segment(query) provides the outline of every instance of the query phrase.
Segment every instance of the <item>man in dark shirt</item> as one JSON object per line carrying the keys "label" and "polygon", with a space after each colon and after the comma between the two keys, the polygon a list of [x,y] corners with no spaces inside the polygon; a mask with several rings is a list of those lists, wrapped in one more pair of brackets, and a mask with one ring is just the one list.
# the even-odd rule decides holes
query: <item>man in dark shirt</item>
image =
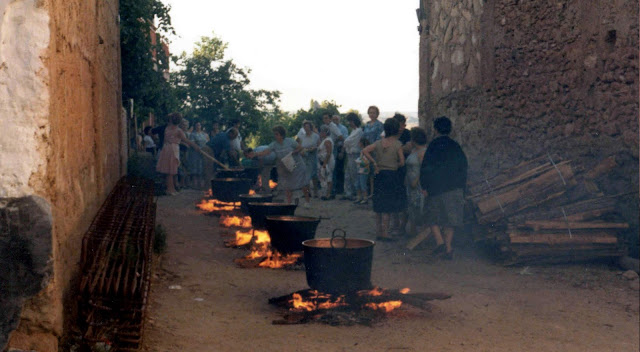
{"label": "man in dark shirt", "polygon": [[452,259],[453,253],[451,245],[454,233],[454,227],[463,227],[464,189],[466,185],[468,163],[465,154],[459,144],[448,136],[451,131],[451,121],[443,115],[434,121],[434,128],[436,136],[426,150],[421,168],[420,180],[423,191],[428,194],[425,220],[429,225],[438,245],[433,254],[445,253],[445,258]]}
{"label": "man in dark shirt", "polygon": [[213,156],[218,160],[223,163],[228,163],[230,162],[232,147],[232,141],[236,139],[238,135],[238,129],[232,128],[225,132],[221,132],[216,135],[210,140],[209,145],[213,151],[214,155]]}
{"label": "man in dark shirt", "polygon": [[167,126],[167,124],[162,124],[164,125],[161,125],[151,129],[151,133],[158,136],[158,140],[157,149],[158,151],[162,149],[164,142],[165,130]]}

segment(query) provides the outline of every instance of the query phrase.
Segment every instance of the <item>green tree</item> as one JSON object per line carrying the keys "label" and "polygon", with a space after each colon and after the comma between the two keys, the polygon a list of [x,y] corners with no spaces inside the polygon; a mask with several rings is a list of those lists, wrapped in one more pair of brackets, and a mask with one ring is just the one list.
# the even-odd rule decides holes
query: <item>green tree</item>
{"label": "green tree", "polygon": [[278,106],[280,91],[254,90],[248,88],[250,81],[249,76],[250,70],[240,68],[230,59],[225,59],[225,51],[228,45],[214,34],[210,37],[202,37],[191,54],[182,53],[177,61],[178,69],[172,76],[172,82],[174,86],[177,98],[186,117],[200,120],[207,125],[217,122],[222,126],[227,126],[231,120],[239,120],[245,137],[254,136],[263,133],[265,126],[284,117]]}
{"label": "green tree", "polygon": [[[171,91],[169,83],[164,76],[164,72],[169,69],[169,58],[163,49],[163,42],[166,43],[168,36],[175,34],[169,14],[170,7],[157,0],[120,0],[120,23],[121,45],[122,79],[122,97],[124,105],[128,105],[129,99],[134,99],[135,112],[140,116],[147,116],[150,112],[162,117],[177,106],[176,101]],[[156,41],[152,40],[154,31],[156,35]]]}

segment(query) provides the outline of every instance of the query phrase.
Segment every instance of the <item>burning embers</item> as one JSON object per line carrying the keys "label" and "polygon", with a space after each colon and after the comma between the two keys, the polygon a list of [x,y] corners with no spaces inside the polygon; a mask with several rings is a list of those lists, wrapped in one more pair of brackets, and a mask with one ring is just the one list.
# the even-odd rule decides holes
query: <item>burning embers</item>
{"label": "burning embers", "polygon": [[[238,231],[236,233],[235,245],[239,245],[243,242],[250,247],[251,252],[247,255],[241,258],[237,258],[234,262],[240,266],[246,268],[254,268],[258,267],[276,269],[282,268],[293,269],[299,267],[301,257],[300,253],[282,254],[274,250],[271,246],[271,239],[267,231],[256,230],[252,230],[248,232]],[[251,233],[251,237],[247,236]]]}
{"label": "burning embers", "polygon": [[319,322],[334,325],[352,325],[357,324],[370,325],[384,319],[388,314],[399,308],[405,303],[424,310],[430,310],[431,306],[427,301],[448,299],[451,295],[440,293],[411,293],[408,288],[397,290],[389,290],[376,287],[371,290],[364,290],[341,294],[333,294],[323,293],[316,290],[306,290],[298,291],[288,295],[269,299],[269,303],[286,310],[282,320],[273,320],[273,324],[279,325],[300,324],[310,322]]}
{"label": "burning embers", "polygon": [[[226,202],[213,198],[213,194],[210,188],[205,194],[205,199],[201,200],[202,201],[195,206],[199,209],[206,212],[212,214],[222,214],[235,211],[240,208],[242,202]],[[250,189],[248,195],[254,195],[255,191]]]}
{"label": "burning embers", "polygon": [[246,229],[250,229],[252,226],[251,222],[251,218],[248,216],[241,217],[237,216],[221,216],[220,219],[220,225],[224,226],[225,227],[237,227]]}
{"label": "burning embers", "polygon": [[215,199],[205,199],[195,206],[199,209],[205,211],[209,213],[224,212],[229,212],[233,211],[239,207],[240,207],[240,202],[231,203],[227,202],[222,202]]}
{"label": "burning embers", "polygon": [[274,250],[271,246],[271,239],[267,231],[257,230],[251,229],[251,217],[226,216],[220,217],[220,225],[227,227],[240,227],[241,229],[236,231],[233,239],[225,241],[226,247],[249,247],[250,253],[243,257],[236,259],[235,263],[244,268],[255,268],[259,267],[263,268],[280,269],[278,268],[296,269],[300,266],[301,254],[295,253],[285,255]]}

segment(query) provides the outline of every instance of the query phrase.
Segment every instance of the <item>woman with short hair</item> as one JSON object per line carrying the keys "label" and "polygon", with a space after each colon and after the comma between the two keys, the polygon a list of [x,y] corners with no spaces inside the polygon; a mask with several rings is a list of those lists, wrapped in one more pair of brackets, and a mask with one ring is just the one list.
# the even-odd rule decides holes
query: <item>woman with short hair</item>
{"label": "woman with short hair", "polygon": [[[304,162],[300,154],[302,147],[293,139],[286,136],[286,129],[282,126],[278,126],[273,127],[274,141],[264,150],[258,153],[252,152],[247,154],[251,158],[265,156],[273,152],[276,154],[276,166],[278,174],[278,188],[285,191],[287,202],[292,203],[292,192],[296,190],[302,189],[306,200],[304,207],[310,207],[310,198],[308,185],[309,179],[306,173]],[[289,157],[290,154],[294,162],[293,169],[289,169],[283,162],[283,159]]]}
{"label": "woman with short hair", "polygon": [[321,198],[323,200],[333,199],[332,191],[333,181],[333,173],[335,166],[335,157],[333,153],[334,142],[330,135],[330,128],[326,125],[322,125],[319,130],[321,142],[317,149],[318,163],[318,177],[321,185],[325,193]]}
{"label": "woman with short hair", "polygon": [[[403,197],[399,193],[404,193],[403,180],[400,180],[397,170],[404,165],[405,161],[401,143],[398,139],[399,125],[398,121],[392,118],[386,120],[383,126],[385,134],[385,137],[366,147],[363,151],[363,153],[373,166],[374,170],[373,210],[376,214],[377,239],[384,241],[388,241],[392,239],[389,233],[389,226],[390,214],[398,211],[402,206]],[[374,158],[371,153],[376,153]]]}
{"label": "woman with short hair", "polygon": [[314,197],[317,197],[317,193],[316,184],[318,180],[317,175],[317,166],[318,162],[317,157],[317,147],[320,141],[320,136],[314,130],[313,122],[304,119],[302,130],[297,135],[297,142],[301,145],[302,149],[300,153],[304,162],[309,180],[313,186]]}
{"label": "woman with short hair", "polygon": [[164,132],[164,145],[159,155],[156,167],[157,172],[162,173],[166,175],[166,193],[169,195],[177,195],[174,182],[174,177],[178,172],[178,168],[180,164],[180,151],[179,144],[182,142],[190,146],[199,152],[200,148],[197,144],[191,141],[187,138],[185,133],[179,126],[183,118],[180,113],[172,113],[168,115],[169,123]]}
{"label": "woman with short hair", "polygon": [[360,141],[363,135],[363,131],[361,127],[362,122],[357,114],[352,112],[347,114],[346,119],[351,130],[350,135],[345,140],[343,145],[346,155],[346,160],[344,178],[345,199],[354,200],[358,191],[356,187],[358,175],[358,168],[355,160],[359,157],[361,150],[360,145]]}
{"label": "woman with short hair", "polygon": [[427,135],[425,130],[419,127],[415,127],[410,130],[410,139],[412,147],[411,153],[406,159],[406,170],[405,183],[408,201],[407,213],[408,217],[409,233],[414,236],[417,231],[417,225],[420,225],[422,220],[422,211],[424,207],[424,197],[420,183],[420,170],[426,149],[427,139]]}

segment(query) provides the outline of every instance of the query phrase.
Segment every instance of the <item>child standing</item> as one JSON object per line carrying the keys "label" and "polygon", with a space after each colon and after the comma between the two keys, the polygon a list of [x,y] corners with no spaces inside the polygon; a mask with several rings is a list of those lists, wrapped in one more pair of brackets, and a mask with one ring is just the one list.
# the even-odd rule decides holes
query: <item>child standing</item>
{"label": "child standing", "polygon": [[[357,171],[356,186],[357,198],[355,204],[368,204],[367,190],[370,167],[368,159],[361,152],[359,157],[354,160],[357,166]],[[361,150],[365,148],[369,143],[367,139],[363,137],[359,142],[359,146]]]}
{"label": "child standing", "polygon": [[155,142],[152,137],[152,131],[151,133],[152,127],[148,126],[144,128],[144,136],[143,140],[145,148],[145,150],[155,156],[156,150],[156,146]]}

